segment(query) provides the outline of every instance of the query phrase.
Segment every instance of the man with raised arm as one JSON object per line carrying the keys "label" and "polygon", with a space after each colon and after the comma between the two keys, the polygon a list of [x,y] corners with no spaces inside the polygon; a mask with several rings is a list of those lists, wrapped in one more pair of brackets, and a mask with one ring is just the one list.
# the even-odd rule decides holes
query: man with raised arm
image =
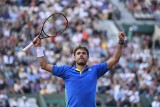
{"label": "man with raised arm", "polygon": [[122,32],[121,31],[118,35],[119,39],[116,49],[112,57],[108,60],[104,62],[94,65],[91,66],[87,65],[87,62],[89,58],[89,52],[87,48],[80,45],[77,47],[75,49],[73,53],[75,62],[76,62],[75,66],[72,67],[67,65],[60,66],[49,64],[46,60],[44,56],[42,47],[41,46],[41,41],[38,37],[34,38],[33,42],[36,49],[37,57],[40,64],[41,68],[53,74],[54,75],[59,77],[63,79],[65,83],[66,102],[66,106],[69,107],[96,107],[96,90],[97,80],[103,75],[113,66],[118,63],[120,58],[122,54],[122,50],[125,40],[125,34]]}

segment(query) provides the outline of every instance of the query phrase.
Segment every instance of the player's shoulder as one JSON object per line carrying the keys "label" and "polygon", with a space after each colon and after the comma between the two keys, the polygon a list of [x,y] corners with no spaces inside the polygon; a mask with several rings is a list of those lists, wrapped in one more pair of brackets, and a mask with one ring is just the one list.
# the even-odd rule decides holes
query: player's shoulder
{"label": "player's shoulder", "polygon": [[65,65],[53,65],[53,68],[60,68],[71,69],[71,66]]}
{"label": "player's shoulder", "polygon": [[98,63],[91,66],[92,70],[93,69],[106,68],[107,67],[108,69],[107,65],[108,66],[106,61],[104,62]]}
{"label": "player's shoulder", "polygon": [[106,62],[100,62],[102,63],[97,63],[92,65],[91,67],[95,67],[103,65],[106,65],[108,63]]}
{"label": "player's shoulder", "polygon": [[65,66],[69,69],[72,69],[74,67],[72,66],[67,65]]}
{"label": "player's shoulder", "polygon": [[73,66],[68,65],[64,65],[65,68],[68,69],[73,69]]}

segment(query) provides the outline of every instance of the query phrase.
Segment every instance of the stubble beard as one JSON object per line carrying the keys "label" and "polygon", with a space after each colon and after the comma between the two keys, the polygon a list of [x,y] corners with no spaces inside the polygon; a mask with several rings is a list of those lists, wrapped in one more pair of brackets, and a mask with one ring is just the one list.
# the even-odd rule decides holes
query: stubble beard
{"label": "stubble beard", "polygon": [[86,65],[86,62],[77,62],[77,65],[84,66]]}

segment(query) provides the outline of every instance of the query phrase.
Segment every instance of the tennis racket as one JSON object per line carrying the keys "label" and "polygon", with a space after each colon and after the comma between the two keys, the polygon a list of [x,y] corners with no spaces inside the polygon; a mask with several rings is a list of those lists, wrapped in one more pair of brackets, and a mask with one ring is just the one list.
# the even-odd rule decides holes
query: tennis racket
{"label": "tennis racket", "polygon": [[[44,22],[40,33],[38,37],[40,39],[48,38],[53,36],[54,37],[59,35],[65,31],[68,26],[68,21],[66,17],[61,13],[55,13],[51,15],[44,21]],[[30,42],[30,44],[21,50],[26,51],[33,45],[33,42]]]}

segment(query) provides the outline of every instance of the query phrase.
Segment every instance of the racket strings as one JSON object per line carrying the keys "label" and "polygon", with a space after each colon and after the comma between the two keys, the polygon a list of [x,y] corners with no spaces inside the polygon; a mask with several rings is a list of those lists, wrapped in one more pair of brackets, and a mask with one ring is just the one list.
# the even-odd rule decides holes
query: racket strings
{"label": "racket strings", "polygon": [[68,23],[67,19],[62,15],[60,14],[54,14],[48,18],[45,22],[43,26],[43,32],[48,36],[54,36],[52,35],[56,36],[60,34],[66,29]]}

